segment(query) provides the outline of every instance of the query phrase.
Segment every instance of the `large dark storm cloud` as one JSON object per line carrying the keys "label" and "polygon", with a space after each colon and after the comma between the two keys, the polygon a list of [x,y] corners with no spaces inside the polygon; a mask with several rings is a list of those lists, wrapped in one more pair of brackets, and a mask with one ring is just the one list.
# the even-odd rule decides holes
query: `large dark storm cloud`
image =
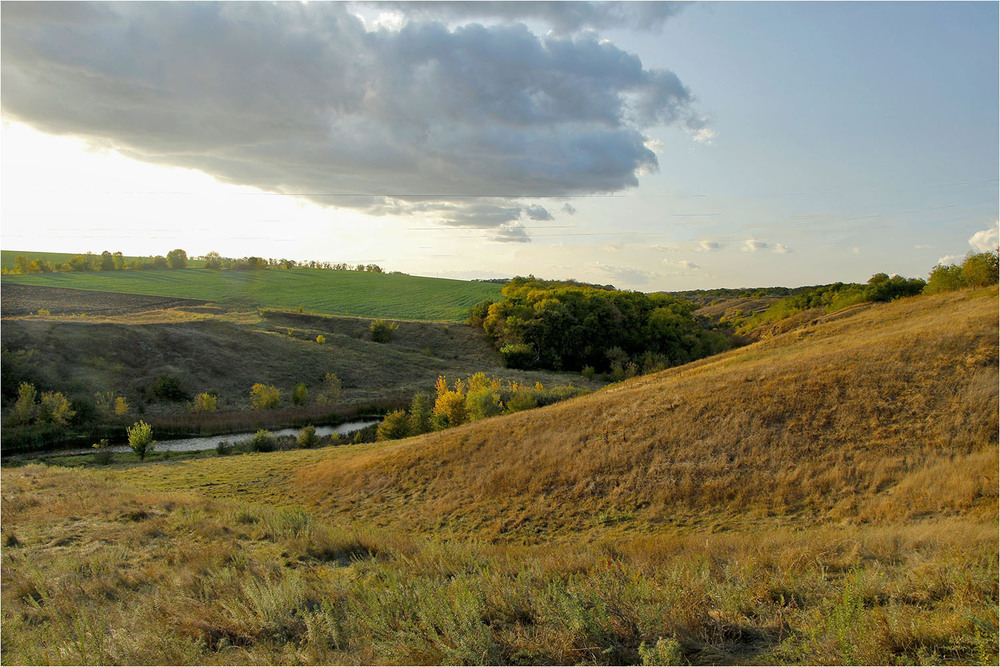
{"label": "large dark storm cloud", "polygon": [[[702,123],[691,107],[691,94],[671,71],[645,69],[637,57],[581,28],[599,24],[626,25],[644,13],[661,21],[676,9],[673,5],[624,7],[591,3],[503,3],[492,7],[438,7],[439,14],[477,13],[504,19],[495,25],[466,24],[457,27],[432,19],[435,7],[416,5],[415,15],[397,31],[369,28],[344,3],[4,3],[2,9],[3,114],[47,132],[84,137],[145,161],[199,169],[223,181],[302,196],[322,204],[351,207],[375,213],[431,212],[447,225],[507,230],[496,238],[525,241],[527,235],[510,232],[519,220],[547,220],[552,216],[535,198],[607,193],[638,185],[637,173],[657,168],[657,158],[645,145],[647,128],[674,123],[696,130]],[[556,29],[541,37],[513,19],[519,5],[526,18],[550,20]]]}

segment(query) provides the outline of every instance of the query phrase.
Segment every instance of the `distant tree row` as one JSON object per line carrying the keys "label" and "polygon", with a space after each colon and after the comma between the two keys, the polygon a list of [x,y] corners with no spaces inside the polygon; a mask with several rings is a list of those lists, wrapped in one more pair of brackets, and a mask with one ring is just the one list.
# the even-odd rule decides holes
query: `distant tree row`
{"label": "distant tree row", "polygon": [[[503,301],[478,303],[469,314],[469,324],[482,328],[493,341],[507,366],[521,369],[540,368],[569,371],[614,371],[616,365],[640,364],[662,368],[685,363],[730,348],[729,339],[721,333],[710,329],[693,315],[696,305],[668,295],[614,290],[606,287],[545,281],[529,276],[513,278],[502,290]],[[657,358],[650,364],[650,355]]]}
{"label": "distant tree row", "polygon": [[[67,262],[54,264],[42,258],[32,259],[24,255],[16,256],[14,268],[1,270],[3,274],[27,274],[61,272],[84,272],[136,270],[167,270],[189,268],[188,254],[182,249],[173,249],[164,256],[156,256],[147,260],[136,258],[127,260],[121,252],[104,251],[100,254],[88,253],[75,255]],[[312,261],[299,262],[287,259],[264,258],[255,256],[238,258],[223,257],[213,250],[201,258],[203,268],[218,270],[257,270],[307,268],[343,271],[354,271],[376,273],[386,273],[378,264],[353,264]]]}
{"label": "distant tree row", "polygon": [[976,288],[997,284],[1000,273],[1000,263],[997,252],[968,253],[961,265],[936,265],[932,270],[928,280],[876,273],[865,284],[851,283],[838,283],[815,287],[784,298],[770,306],[767,310],[739,323],[742,331],[750,330],[762,324],[775,321],[815,308],[822,308],[828,312],[833,312],[852,305],[869,302],[886,302],[923,293],[928,294],[965,288]]}
{"label": "distant tree row", "polygon": [[382,267],[375,264],[362,264],[352,265],[345,263],[337,263],[314,261],[298,261],[286,259],[263,258],[254,256],[241,258],[222,257],[218,252],[213,251],[206,254],[202,259],[204,268],[219,270],[253,270],[306,268],[343,271],[353,271],[377,273],[385,273]]}
{"label": "distant tree row", "polygon": [[128,260],[119,252],[104,251],[99,255],[93,253],[77,254],[63,264],[53,264],[44,259],[29,259],[26,255],[15,256],[15,265],[11,270],[4,269],[4,274],[24,274],[62,272],[105,272],[129,270],[155,270],[182,269],[188,267],[188,257],[183,249],[174,249],[165,256],[156,256],[147,261],[137,258]]}

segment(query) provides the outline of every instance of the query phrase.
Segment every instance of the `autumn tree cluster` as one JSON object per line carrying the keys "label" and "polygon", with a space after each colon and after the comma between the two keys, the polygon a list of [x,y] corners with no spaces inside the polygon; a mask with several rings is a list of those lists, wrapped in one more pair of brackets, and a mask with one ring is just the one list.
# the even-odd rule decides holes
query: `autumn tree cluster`
{"label": "autumn tree cluster", "polygon": [[409,411],[399,410],[389,413],[378,427],[377,436],[379,440],[397,439],[452,427],[493,416],[518,412],[554,403],[583,394],[584,390],[568,385],[563,385],[547,388],[540,382],[533,385],[488,376],[480,372],[449,384],[444,376],[440,376],[435,386],[435,395],[420,393],[414,397]]}
{"label": "autumn tree cluster", "polygon": [[508,367],[527,369],[539,368],[567,371],[595,370],[599,372],[614,371],[616,366],[632,365],[648,370],[682,364],[728,349],[730,344],[726,336],[695,317],[696,305],[665,294],[649,294],[574,283],[543,281],[530,276],[514,278],[505,285],[501,302],[480,302],[470,313],[469,324],[482,328],[495,344]]}

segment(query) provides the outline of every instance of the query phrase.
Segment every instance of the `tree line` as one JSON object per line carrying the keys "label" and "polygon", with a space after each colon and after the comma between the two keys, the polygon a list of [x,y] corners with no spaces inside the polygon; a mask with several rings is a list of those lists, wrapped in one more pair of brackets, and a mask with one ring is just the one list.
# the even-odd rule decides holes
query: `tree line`
{"label": "tree line", "polygon": [[[173,249],[164,256],[159,255],[149,258],[127,258],[120,252],[104,251],[100,254],[90,253],[76,254],[64,263],[54,263],[42,258],[32,259],[25,255],[16,255],[13,269],[2,268],[3,275],[63,272],[106,272],[130,270],[171,270],[188,268],[192,261],[184,249]],[[213,250],[199,259],[202,268],[217,270],[260,270],[305,268],[342,271],[354,271],[376,273],[386,273],[382,267],[376,264],[353,264],[318,261],[300,261],[285,259],[266,258],[255,256],[236,258],[222,256]]]}

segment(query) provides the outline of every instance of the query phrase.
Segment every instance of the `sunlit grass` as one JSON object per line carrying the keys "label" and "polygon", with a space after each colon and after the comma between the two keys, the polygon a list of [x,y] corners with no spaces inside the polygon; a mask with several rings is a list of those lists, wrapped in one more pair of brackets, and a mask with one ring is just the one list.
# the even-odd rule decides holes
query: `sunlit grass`
{"label": "sunlit grass", "polygon": [[264,307],[291,310],[298,309],[323,314],[420,320],[463,321],[471,307],[480,301],[499,297],[500,285],[395,274],[309,269],[250,271],[222,271],[203,269],[184,270],[58,273],[3,276],[3,281],[11,283],[213,301],[255,308]]}

